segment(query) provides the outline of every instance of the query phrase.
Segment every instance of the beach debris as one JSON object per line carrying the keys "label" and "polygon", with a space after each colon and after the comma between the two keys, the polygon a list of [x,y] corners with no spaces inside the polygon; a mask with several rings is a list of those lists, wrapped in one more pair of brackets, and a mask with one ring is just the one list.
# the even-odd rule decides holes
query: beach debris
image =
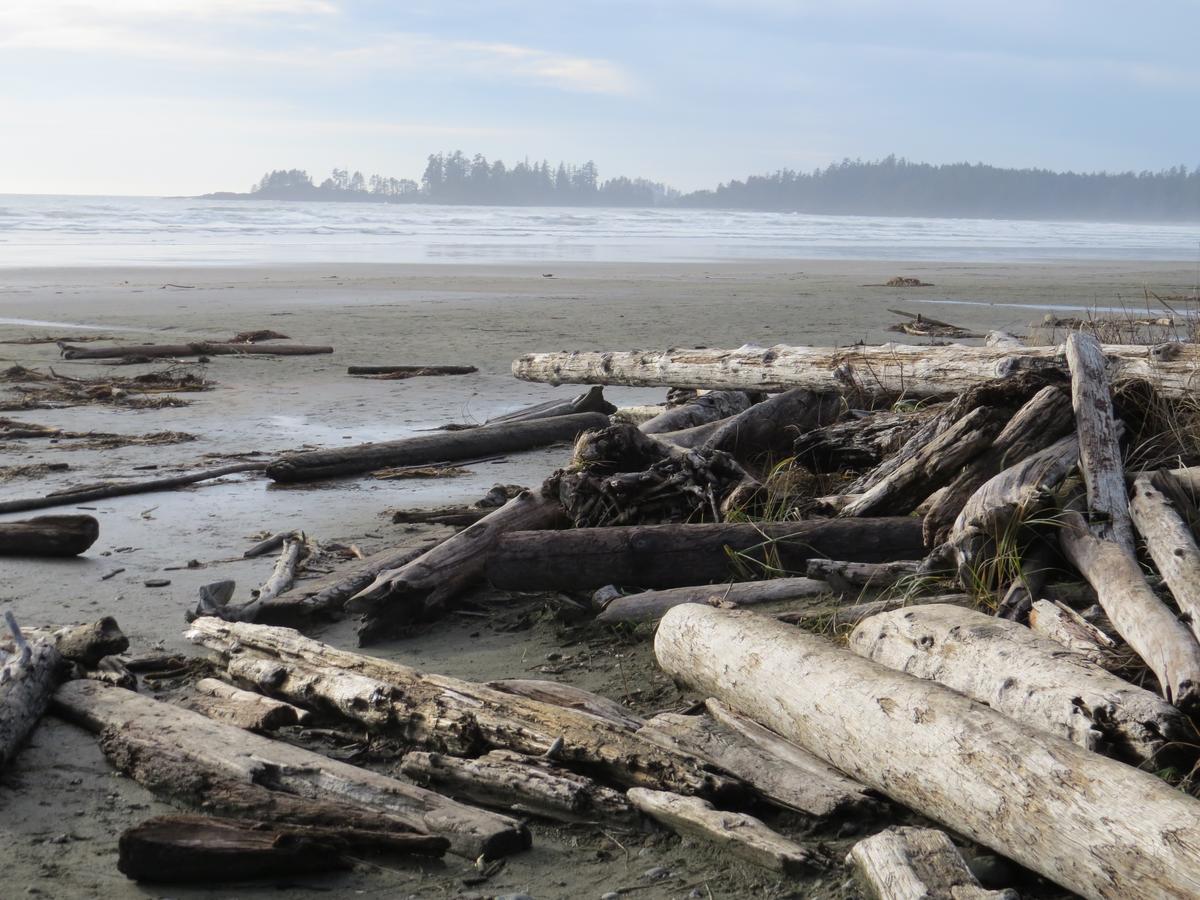
{"label": "beach debris", "polygon": [[828,598],[834,591],[826,581],[805,577],[781,577],[767,580],[683,587],[639,592],[622,595],[609,600],[595,617],[596,622],[612,624],[619,623],[636,623],[657,621],[668,610],[683,603],[698,603],[733,608],[822,596]]}
{"label": "beach debris", "polygon": [[15,385],[21,399],[5,403],[7,407],[26,408],[44,408],[91,403],[103,403],[140,408],[155,408],[187,405],[182,398],[147,395],[211,390],[214,386],[203,370],[180,366],[126,377],[82,378],[64,375],[50,368],[45,372],[14,365],[0,373],[0,381]]}
{"label": "beach debris", "polygon": [[889,330],[899,332],[913,336],[962,339],[967,338],[978,338],[982,336],[962,327],[927,317],[919,313],[914,314],[895,309],[887,310],[910,320],[889,326]]}
{"label": "beach debris", "polygon": [[490,418],[486,421],[488,425],[552,418],[589,412],[601,413],[610,416],[617,408],[603,397],[603,386],[593,386],[587,391],[569,400],[553,400]]}
{"label": "beach debris", "polygon": [[908,897],[949,898],[956,900],[1018,900],[1018,894],[1012,890],[990,891],[982,888],[947,834],[937,829],[906,827],[892,827],[856,843],[846,858],[846,863],[854,869],[857,880],[867,896],[890,898]]}
{"label": "beach debris", "polygon": [[25,478],[38,478],[56,472],[67,471],[71,467],[66,463],[38,463],[33,464],[10,466],[0,466],[0,482],[3,482]]}
{"label": "beach debris", "polygon": [[468,365],[399,365],[393,366],[374,365],[370,366],[351,366],[347,368],[347,374],[359,377],[366,377],[387,380],[402,380],[416,377],[451,376],[472,374],[478,371],[477,367]]}
{"label": "beach debris", "polygon": [[918,278],[909,276],[894,276],[884,283],[884,286],[891,287],[928,287],[935,286],[930,283],[924,282]]}
{"label": "beach debris", "polygon": [[90,515],[38,516],[32,519],[4,522],[0,522],[0,556],[45,557],[68,557],[80,555],[93,545],[99,536],[99,521]]}
{"label": "beach debris", "polygon": [[235,344],[240,344],[255,343],[272,340],[290,340],[289,336],[283,334],[269,329],[261,329],[240,332],[228,339],[226,343]]}
{"label": "beach debris", "polygon": [[278,356],[327,354],[333,352],[333,347],[292,344],[262,344],[235,342],[197,341],[183,344],[165,345],[135,345],[100,347],[78,347],[65,342],[58,342],[60,353],[64,358],[71,360],[110,359],[132,358],[149,360],[161,358],[206,357],[229,355],[274,355]]}
{"label": "beach debris", "polygon": [[213,719],[230,723],[246,730],[260,732],[273,731],[283,727],[305,724],[312,717],[311,713],[283,701],[273,699],[254,692],[242,690],[217,679],[203,678],[195,684],[197,695],[188,701],[188,707]]}

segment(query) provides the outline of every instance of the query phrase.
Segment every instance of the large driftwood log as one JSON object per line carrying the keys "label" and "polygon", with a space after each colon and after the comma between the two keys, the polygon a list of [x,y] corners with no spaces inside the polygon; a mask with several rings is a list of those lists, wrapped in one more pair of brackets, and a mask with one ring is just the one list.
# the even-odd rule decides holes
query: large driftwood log
{"label": "large driftwood log", "polygon": [[475,759],[466,760],[437,753],[412,751],[405,755],[401,765],[403,774],[420,783],[429,784],[444,792],[483,805],[574,823],[615,821],[630,825],[634,817],[633,808],[621,792],[598,784],[590,778],[553,766],[544,759],[498,750]]}
{"label": "large driftwood log", "polygon": [[1158,571],[1168,586],[1193,633],[1200,640],[1200,553],[1193,532],[1165,495],[1154,486],[1151,476],[1141,475],[1135,479],[1129,509],[1131,517]]}
{"label": "large driftwood log", "polygon": [[10,616],[9,624],[17,643],[17,650],[0,661],[0,771],[4,768],[18,752],[26,738],[45,712],[60,678],[62,659],[51,640],[38,640],[31,644],[25,642]]}
{"label": "large driftwood log", "polygon": [[481,579],[490,552],[508,532],[537,533],[537,529],[554,529],[567,523],[561,506],[556,499],[526,491],[474,524],[438,545],[426,553],[398,567],[380,570],[372,583],[363,588],[345,603],[349,611],[367,614],[368,621],[360,635],[361,639],[368,640],[378,631],[410,622],[436,610]]}
{"label": "large driftwood log", "polygon": [[500,537],[487,561],[486,577],[496,587],[513,590],[591,590],[608,584],[631,585],[657,589],[724,581],[764,570],[772,574],[803,573],[809,558],[826,557],[872,562],[919,557],[923,551],[920,519],[906,517],[735,524],[690,524],[595,528],[550,532],[511,532]]}
{"label": "large driftwood log", "polygon": [[716,810],[710,803],[698,798],[634,787],[627,794],[629,800],[642,812],[673,831],[713,843],[732,854],[756,865],[788,875],[799,875],[824,868],[826,862],[823,857],[779,835],[759,820],[746,814]]}
{"label": "large driftwood log", "polygon": [[434,750],[471,755],[490,749],[506,749],[537,756],[554,749],[555,759],[564,765],[578,765],[621,784],[661,787],[685,793],[711,793],[729,790],[734,786],[695,757],[667,753],[607,719],[454,678],[419,671],[403,665],[340,650],[306,638],[291,629],[224,622],[211,617],[195,620],[186,636],[226,657],[228,670],[235,679],[303,706],[320,708]]}
{"label": "large driftwood log", "polygon": [[1080,467],[1087,490],[1089,523],[1097,537],[1113,541],[1130,552],[1134,552],[1135,544],[1119,438],[1119,426],[1114,416],[1104,349],[1094,337],[1082,332],[1074,332],[1067,337],[1066,352],[1072,376],[1072,397],[1080,450]]}
{"label": "large driftwood log", "polygon": [[487,419],[487,425],[558,417],[575,414],[589,412],[611,415],[617,411],[617,407],[605,400],[602,386],[593,386],[587,391],[569,400],[553,400]]}
{"label": "large driftwood log", "polygon": [[845,411],[845,403],[839,394],[831,392],[819,393],[798,388],[771,397],[726,420],[716,423],[713,431],[704,438],[701,447],[706,450],[726,452],[743,465],[754,466],[764,462],[772,464],[792,455],[794,442],[801,433],[834,422]]}
{"label": "large driftwood log", "polygon": [[891,513],[900,514],[911,511],[922,499],[954,477],[962,467],[988,448],[1004,424],[1002,412],[992,407],[981,406],[974,409],[955,422],[882,480],[841,508],[838,514],[844,517]]}
{"label": "large driftwood log", "polygon": [[0,556],[49,557],[71,557],[85,552],[99,537],[99,522],[91,515],[66,515],[61,516],[43,516],[27,520],[0,523]]}
{"label": "large driftwood log", "polygon": [[1096,537],[1078,512],[1066,511],[1060,515],[1059,532],[1060,544],[1066,556],[1096,591],[1099,603],[1118,633],[1156,675],[1165,698],[1186,712],[1194,711],[1200,703],[1200,645],[1186,626],[1182,624],[1149,587],[1133,553],[1115,542]]}
{"label": "large driftwood log", "polygon": [[[705,715],[683,715],[664,713],[653,718],[637,733],[663,748],[697,756],[749,784],[759,795],[777,805],[820,818],[872,817],[880,813],[878,802],[865,788],[794,745],[782,756],[775,752],[779,748],[752,741],[742,732]],[[726,710],[726,721],[733,717],[732,711]]]}
{"label": "large driftwood log", "polygon": [[824,581],[806,577],[794,577],[747,582],[741,582],[643,592],[614,598],[596,617],[597,622],[612,624],[656,621],[669,609],[682,603],[704,603],[721,606],[746,606],[830,594],[830,585]]}
{"label": "large driftwood log", "polygon": [[670,611],[659,626],[654,649],[666,673],[707,695],[714,695],[823,758],[853,778],[1087,898],[1122,900],[1200,895],[1200,803],[1154,776],[1020,724],[948,688],[894,671],[836,647],[827,641],[754,614],[687,604]]}
{"label": "large driftwood log", "polygon": [[[1061,347],[1030,347],[1026,348],[904,345],[892,344],[830,348],[778,345],[770,348],[744,347],[736,350],[678,349],[661,352],[626,352],[584,351],[528,354],[513,361],[513,374],[522,380],[552,383],[613,384],[644,387],[684,387],[719,390],[779,391],[797,387],[818,391],[854,390],[870,397],[942,397],[961,393],[983,381],[1004,378],[1029,370],[1067,370]],[[1152,347],[1137,345],[1105,345],[1102,349],[1113,372],[1113,381],[1148,380],[1165,397],[1184,397],[1196,389],[1200,347],[1182,343],[1170,360],[1161,360]]]}
{"label": "large driftwood log", "polygon": [[292,344],[227,343],[202,341],[175,345],[139,345],[96,347],[81,347],[57,342],[63,357],[70,360],[89,359],[179,357],[229,355],[313,355],[333,353],[333,347]]}
{"label": "large driftwood log", "polygon": [[893,827],[858,842],[848,854],[846,861],[853,869],[862,890],[871,900],[1018,900],[1018,895],[1012,890],[992,891],[982,888],[947,835],[936,829],[908,827]]}
{"label": "large driftwood log", "polygon": [[350,447],[285,454],[266,466],[267,476],[278,482],[300,482],[356,474],[381,468],[463,460],[526,450],[572,440],[583,431],[608,426],[608,417],[600,413],[582,413],[572,415],[486,426],[463,431],[435,433],[386,442],[370,443]]}
{"label": "large driftwood log", "polygon": [[849,647],[860,655],[897,670],[947,686],[993,708],[1012,719],[1069,740],[1088,749],[1136,763],[1163,762],[1163,751],[1200,743],[1200,738],[1186,716],[1154,694],[1132,685],[1019,624],[955,605],[925,605],[876,615],[858,624],[850,638]]}
{"label": "large driftwood log", "polygon": [[973,493],[989,479],[1006,468],[1053,443],[1071,430],[1071,404],[1066,392],[1057,386],[1047,386],[1038,393],[1011,418],[988,448],[977,456],[955,476],[924,515],[924,532],[927,546],[934,547],[944,542],[956,517]]}
{"label": "large driftwood log", "polygon": [[[155,790],[195,798],[197,777],[208,777],[221,788],[230,783],[267,789],[271,793],[354,805],[385,814],[413,831],[447,837],[452,852],[468,858],[502,856],[529,847],[529,831],[512,819],[459,804],[436,793],[208,718],[201,714],[92,681],[72,681],[60,688],[53,699],[57,714],[102,736],[102,748],[120,769]],[[286,796],[270,800],[281,807],[282,820],[292,815],[312,824],[311,811],[288,804]],[[245,803],[220,790],[211,792],[212,801],[229,803],[245,814]],[[201,790],[200,800],[209,799]]]}
{"label": "large driftwood log", "polygon": [[658,434],[678,431],[713,422],[741,413],[751,406],[751,398],[744,391],[714,391],[696,397],[684,404],[668,409],[638,426],[640,431],[645,434]]}

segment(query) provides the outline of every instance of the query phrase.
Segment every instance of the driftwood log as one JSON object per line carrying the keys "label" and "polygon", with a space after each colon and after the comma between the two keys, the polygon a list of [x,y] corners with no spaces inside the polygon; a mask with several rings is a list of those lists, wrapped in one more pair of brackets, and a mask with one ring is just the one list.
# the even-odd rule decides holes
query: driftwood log
{"label": "driftwood log", "polygon": [[1119,650],[1115,640],[1069,607],[1059,601],[1042,599],[1033,602],[1029,611],[1029,627],[1034,632],[1057,643],[1087,660],[1109,671],[1118,670],[1129,662]]}
{"label": "driftwood log", "polygon": [[46,710],[61,676],[62,660],[52,641],[43,639],[27,644],[10,616],[9,625],[17,644],[17,650],[0,661],[0,771],[4,768],[17,753]]}
{"label": "driftwood log", "polygon": [[[807,430],[825,425],[837,420],[845,409],[845,402],[838,393],[793,389],[771,397],[726,420],[714,423],[712,431],[706,434],[700,446],[704,450],[726,452],[745,467],[761,468],[764,462],[770,465],[791,456],[796,438]],[[663,435],[668,439],[678,442],[678,435]]]}
{"label": "driftwood log", "polygon": [[486,683],[487,687],[526,698],[587,713],[606,720],[629,731],[635,731],[645,724],[643,719],[615,701],[569,684],[533,679],[505,679]]}
{"label": "driftwood log", "polygon": [[901,560],[879,563],[865,563],[826,559],[814,559],[807,562],[806,571],[809,578],[825,581],[829,590],[839,593],[857,593],[866,587],[878,590],[891,586],[918,574],[921,564],[918,560]]}
{"label": "driftwood log", "polygon": [[257,693],[243,690],[216,679],[204,678],[196,683],[197,695],[189,701],[188,707],[213,719],[224,721],[249,731],[271,731],[281,727],[298,725],[307,721],[312,716],[309,712],[282,701],[267,697]]}
{"label": "driftwood log", "polygon": [[828,594],[832,591],[828,582],[806,577],[794,577],[649,591],[616,597],[596,617],[597,622],[613,624],[656,621],[669,609],[682,603],[706,603],[711,605],[735,607],[791,600]]}
{"label": "driftwood log", "polygon": [[355,376],[376,376],[380,375],[404,378],[423,376],[448,376],[474,374],[478,371],[477,367],[470,365],[362,365],[347,367],[347,374]]}
{"label": "driftwood log", "polygon": [[848,643],[855,653],[899,671],[943,684],[1019,722],[1066,739],[1081,746],[1135,763],[1166,764],[1165,750],[1186,758],[1186,746],[1200,744],[1200,739],[1187,717],[1155,694],[1132,685],[1022,625],[957,606],[935,604],[903,609],[874,616],[857,625]]}
{"label": "driftwood log", "polygon": [[593,386],[588,391],[569,400],[554,400],[524,408],[516,411],[493,417],[487,420],[487,425],[544,419],[584,413],[599,413],[607,416],[617,412],[617,407],[606,400],[603,395],[603,387]]}
{"label": "driftwood log", "polygon": [[[452,852],[471,859],[506,855],[529,847],[529,831],[513,819],[459,804],[436,793],[208,718],[201,714],[92,681],[73,681],[60,688],[53,699],[56,714],[101,735],[101,747],[119,769],[155,791],[236,810],[242,815],[268,809],[272,820],[353,827],[359,819],[342,808],[351,804],[370,813],[383,813],[407,830],[447,837]],[[334,806],[314,809],[304,802],[330,801]],[[376,825],[367,830],[399,830]],[[264,789],[270,798],[253,788]]]}
{"label": "driftwood log", "polygon": [[494,425],[460,431],[421,435],[394,441],[363,444],[356,446],[283,455],[265,467],[267,476],[278,482],[299,482],[350,475],[393,466],[407,466],[437,462],[448,462],[532,449],[572,440],[584,430],[607,427],[608,417],[599,413],[583,413],[551,418]]}
{"label": "driftwood log", "polygon": [[333,347],[292,344],[282,344],[226,343],[201,341],[174,345],[139,345],[96,347],[81,347],[59,342],[58,346],[63,357],[72,360],[89,359],[181,357],[231,355],[316,355],[333,353]]}
{"label": "driftwood log", "polygon": [[638,426],[640,431],[645,434],[657,434],[680,431],[724,419],[742,412],[751,406],[751,398],[744,391],[713,391],[694,398],[683,404],[666,410]]}
{"label": "driftwood log", "polygon": [[979,900],[1018,900],[1018,895],[1013,890],[993,891],[983,889],[946,833],[935,829],[908,827],[893,827],[858,842],[848,854],[846,861],[854,870],[856,878],[866,896],[878,900]]}
{"label": "driftwood log", "polygon": [[666,673],[708,695],[713,695],[810,750],[855,779],[1085,897],[1132,900],[1200,895],[1200,803],[1150,774],[1032,729],[945,687],[896,672],[834,646],[826,640],[754,614],[688,604],[670,611],[660,624],[655,643],[656,656]]}
{"label": "driftwood log", "polygon": [[[1132,520],[1142,538],[1155,566],[1170,590],[1194,635],[1200,640],[1200,553],[1192,529],[1176,510],[1166,495],[1155,487],[1152,476],[1142,475],[1135,479],[1129,509]],[[1160,474],[1170,479],[1168,472]]]}
{"label": "driftwood log", "polygon": [[[106,616],[95,622],[53,629],[25,629],[25,637],[31,641],[43,639],[51,641],[62,658],[88,669],[94,668],[106,657],[121,653],[128,649],[129,641],[113,617]],[[0,640],[0,651],[10,652],[17,647]]]}
{"label": "driftwood log", "polygon": [[221,654],[233,679],[308,708],[315,707],[439,752],[474,755],[496,748],[541,756],[555,747],[555,759],[564,766],[578,766],[620,784],[665,788],[684,793],[713,794],[737,789],[735,785],[695,757],[668,753],[629,732],[626,727],[578,710],[531,699],[451,677],[421,672],[406,666],[345,651],[306,638],[289,629],[202,618],[193,622],[187,638]]}
{"label": "driftwood log", "polygon": [[808,559],[824,557],[870,562],[919,557],[923,552],[920,519],[906,517],[735,524],[662,525],[579,529],[551,532],[510,532],[500,537],[487,561],[486,577],[495,587],[513,590],[591,590],[608,584],[631,585],[658,589],[722,581],[766,570],[773,574],[804,573]]}
{"label": "driftwood log", "polygon": [[[703,349],[656,352],[582,351],[526,354],[513,362],[512,373],[522,380],[559,384],[570,383],[776,392],[796,387],[817,391],[851,390],[873,398],[953,396],[986,381],[1032,370],[1067,370],[1062,347],[972,347],[957,345],[934,346],[890,344],[836,348],[778,345],[770,348],[746,347],[735,350]],[[1135,379],[1148,381],[1166,398],[1186,397],[1196,388],[1200,346],[1180,343],[1170,359],[1162,360],[1153,347],[1142,345],[1104,345],[1102,349],[1116,382]]]}
{"label": "driftwood log", "polygon": [[802,432],[793,444],[793,452],[797,462],[816,472],[860,471],[873,468],[899,451],[930,417],[926,411],[880,412],[871,413],[859,412],[849,419]]}
{"label": "driftwood log", "polygon": [[91,515],[65,515],[60,516],[44,516],[26,520],[0,523],[0,556],[47,557],[69,557],[83,554],[99,537],[99,522]]}

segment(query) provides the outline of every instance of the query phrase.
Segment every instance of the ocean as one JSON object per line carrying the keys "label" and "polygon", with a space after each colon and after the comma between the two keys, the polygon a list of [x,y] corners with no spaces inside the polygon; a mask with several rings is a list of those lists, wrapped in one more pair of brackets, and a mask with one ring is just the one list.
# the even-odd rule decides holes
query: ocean
{"label": "ocean", "polygon": [[758,259],[871,259],[876,260],[1006,262],[1066,260],[1195,261],[1200,253],[1200,225],[836,216],[725,210],[459,206],[98,197],[0,195],[0,267],[157,265],[168,266],[358,262],[367,263],[674,262],[743,261]]}

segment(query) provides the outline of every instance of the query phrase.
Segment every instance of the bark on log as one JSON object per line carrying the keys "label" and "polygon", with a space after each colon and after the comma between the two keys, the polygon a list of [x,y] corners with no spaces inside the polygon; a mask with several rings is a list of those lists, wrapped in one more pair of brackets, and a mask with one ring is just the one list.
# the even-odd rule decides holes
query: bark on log
{"label": "bark on log", "polygon": [[211,356],[220,355],[316,355],[333,353],[333,347],[292,344],[256,344],[211,342],[202,341],[173,345],[138,345],[99,347],[87,347],[73,346],[63,342],[57,342],[63,357],[70,360],[92,359]]}
{"label": "bark on log", "polygon": [[62,658],[50,640],[40,640],[29,645],[14,631],[18,649],[0,662],[0,771],[11,761],[46,710],[61,675]]}
{"label": "bark on log", "polygon": [[1138,764],[1154,761],[1161,769],[1165,750],[1179,751],[1181,744],[1200,744],[1200,737],[1182,712],[1148,691],[1134,686],[1021,625],[962,607],[938,604],[922,606],[876,615],[859,624],[849,638],[849,647],[859,655],[896,670],[945,685],[1017,721],[1071,741],[1087,749]]}
{"label": "bark on log", "polygon": [[1097,537],[1113,541],[1130,552],[1134,552],[1135,544],[1117,422],[1114,416],[1104,349],[1092,335],[1074,331],[1066,340],[1066,353],[1072,376],[1072,395],[1080,452],[1080,466],[1088,496],[1088,519]]}
{"label": "bark on log", "polygon": [[605,697],[568,684],[532,679],[506,679],[486,683],[488,687],[506,693],[587,713],[610,722],[629,731],[635,731],[644,724],[644,720],[617,702]]}
{"label": "bark on log", "polygon": [[305,638],[293,630],[204,618],[193,622],[187,638],[223,655],[234,679],[306,707],[317,707],[434,750],[471,755],[491,749],[506,749],[537,756],[555,748],[555,758],[563,765],[578,765],[621,784],[661,787],[687,793],[719,793],[737,788],[696,758],[666,753],[621,726],[581,711],[526,698],[446,676],[420,672],[406,666],[348,652]]}
{"label": "bark on log", "polygon": [[631,585],[657,589],[723,581],[759,570],[773,574],[802,573],[810,558],[831,557],[868,562],[913,558],[923,553],[920,519],[906,517],[766,523],[634,526],[582,529],[554,532],[511,532],[501,537],[487,560],[487,579],[496,587],[513,590],[591,590],[608,584]]}
{"label": "bark on log", "polygon": [[1200,895],[1200,803],[1154,776],[1022,725],[947,688],[898,673],[837,648],[825,640],[754,614],[690,605],[673,609],[661,622],[655,642],[656,657],[666,672],[706,695],[713,695],[812,751],[853,778],[1083,896],[1116,900]]}
{"label": "bark on log", "polygon": [[657,620],[669,609],[682,603],[704,603],[717,606],[745,606],[830,594],[830,585],[824,581],[806,577],[794,577],[758,581],[688,587],[644,592],[615,598],[596,617],[595,621],[608,624],[649,622]]}
{"label": "bark on log", "polygon": [[1151,475],[1141,475],[1135,479],[1132,498],[1129,503],[1130,515],[1159,573],[1169,588],[1193,634],[1200,640],[1200,549],[1189,526],[1176,511],[1166,496],[1153,485]]}
{"label": "bark on log", "polygon": [[1119,634],[1157,676],[1165,698],[1185,712],[1195,711],[1200,703],[1200,646],[1193,635],[1159,599],[1149,587],[1134,555],[1116,542],[1095,537],[1079,512],[1067,511],[1062,514],[1059,529],[1060,544],[1066,556],[1097,592],[1098,602]]}
{"label": "bark on log", "polygon": [[839,511],[839,516],[850,517],[890,513],[899,514],[910,512],[923,498],[955,477],[959,470],[987,449],[1004,425],[1002,412],[993,408],[980,406],[969,412],[924,446],[908,460],[865,492],[857,496]]}
{"label": "bark on log", "polygon": [[228,722],[246,730],[257,731],[268,731],[283,727],[303,724],[311,717],[311,713],[286,702],[267,697],[261,694],[243,690],[213,678],[203,678],[195,684],[196,690],[201,695],[190,700],[190,707],[214,719]]}
{"label": "bark on log", "polygon": [[557,500],[532,492],[523,492],[476,523],[404,565],[378,572],[373,582],[346,601],[348,611],[365,614],[367,618],[359,640],[367,641],[389,628],[402,626],[439,609],[463,591],[482,579],[489,554],[507,532],[538,533],[536,529],[552,529],[566,525],[566,518]]}
{"label": "bark on log", "polygon": [[1018,900],[1017,892],[1010,890],[993,891],[984,889],[969,869],[954,844],[944,832],[935,829],[908,827],[892,827],[859,842],[852,848],[845,861],[853,868],[860,887],[870,900]]}
{"label": "bark on log", "polygon": [[750,397],[744,391],[714,391],[698,396],[684,404],[666,410],[638,426],[640,431],[645,434],[658,434],[678,431],[713,422],[741,413],[752,406]]}
{"label": "bark on log", "polygon": [[27,520],[0,523],[0,556],[47,557],[69,557],[83,554],[99,537],[99,522],[91,515],[65,515],[60,516],[42,516]]}
{"label": "bark on log", "polygon": [[[865,788],[793,745],[788,746],[785,758],[749,739],[741,732],[704,715],[683,715],[664,713],[653,718],[637,733],[665,749],[697,756],[747,783],[763,798],[777,805],[819,818],[875,817],[881,812],[879,803]],[[726,710],[726,720],[733,715]],[[778,745],[787,744],[780,739]]]}
{"label": "bark on log", "polygon": [[959,512],[978,488],[1002,470],[1050,445],[1070,431],[1072,424],[1070,399],[1062,389],[1056,386],[1047,386],[1022,407],[1008,422],[985,451],[981,453],[953,478],[923,517],[926,546],[934,547],[944,542]]}
{"label": "bark on log", "polygon": [[239,473],[264,470],[267,464],[259,462],[233,464],[192,474],[131,482],[106,484],[96,487],[83,487],[55,493],[42,497],[0,501],[0,513],[14,512],[82,503],[107,498],[172,489]]}
{"label": "bark on log", "polygon": [[1125,666],[1129,661],[1119,652],[1115,641],[1107,634],[1061,602],[1043,599],[1033,602],[1029,615],[1029,628],[1037,634],[1054,641],[1066,649],[1109,671],[1115,671]]}
{"label": "bark on log", "polygon": [[[829,348],[778,345],[770,348],[746,347],[735,350],[711,349],[625,352],[585,351],[528,354],[513,361],[513,375],[523,380],[559,384],[570,383],[776,392],[796,387],[817,391],[855,390],[866,396],[887,399],[900,395],[917,398],[952,396],[988,380],[1006,378],[1026,370],[1067,370],[1062,347],[1029,347],[1025,348],[909,345],[889,343],[884,345]],[[1152,347],[1137,345],[1104,345],[1102,349],[1112,370],[1113,382],[1137,379],[1151,382],[1163,397],[1177,398],[1189,395],[1196,389],[1200,346],[1180,343],[1178,353],[1170,360],[1157,359]]]}
{"label": "bark on log", "polygon": [[403,774],[419,783],[429,784],[441,791],[482,805],[573,823],[614,821],[630,825],[635,818],[634,809],[621,792],[603,786],[584,776],[550,765],[544,760],[507,751],[493,751],[477,759],[465,760],[438,753],[412,751],[406,754],[401,764]]}
{"label": "bark on log", "polygon": [[[273,796],[267,800],[251,790],[248,800],[218,790],[211,796],[216,803],[228,803],[244,812],[255,804],[281,808],[274,818],[291,817],[309,822],[323,812],[305,807],[302,801],[317,800],[364,807],[367,812],[384,813],[411,831],[444,836],[450,841],[450,851],[473,860],[482,854],[493,858],[528,848],[530,835],[523,825],[509,818],[459,804],[430,791],[284,743],[259,736],[178,707],[92,681],[74,681],[63,686],[54,696],[54,710],[62,717],[94,732],[103,732],[102,748],[120,769],[155,790],[197,796],[196,778],[209,778],[221,788],[228,784],[264,788]],[[302,805],[288,804],[291,795],[299,794]],[[188,761],[182,778],[179,762]],[[200,790],[201,802],[210,799]]]}
{"label": "bark on log", "polygon": [[549,401],[488,419],[486,424],[490,426],[495,424],[545,419],[583,413],[600,413],[608,416],[616,412],[618,407],[605,400],[602,386],[593,386],[588,391],[569,400],[557,400]]}
{"label": "bark on log", "polygon": [[364,444],[359,446],[285,454],[266,466],[267,476],[278,482],[299,482],[350,475],[387,467],[454,461],[527,450],[571,440],[584,431],[608,426],[608,417],[599,413],[583,413],[572,415],[489,426],[461,431],[421,435],[394,441]]}
{"label": "bark on log", "polygon": [[713,843],[735,856],[762,867],[791,876],[800,875],[824,868],[826,863],[824,858],[776,833],[759,820],[746,814],[721,811],[702,799],[634,787],[626,794],[631,803],[648,816],[675,832]]}

